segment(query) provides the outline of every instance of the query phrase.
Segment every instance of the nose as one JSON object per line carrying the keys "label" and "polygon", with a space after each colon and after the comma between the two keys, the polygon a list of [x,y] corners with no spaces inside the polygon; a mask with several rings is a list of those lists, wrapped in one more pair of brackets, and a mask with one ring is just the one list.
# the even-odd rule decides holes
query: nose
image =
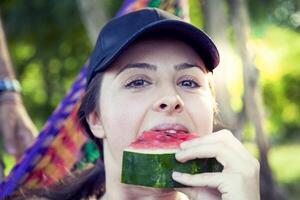
{"label": "nose", "polygon": [[184,103],[181,98],[177,95],[172,95],[174,96],[165,96],[162,98],[161,98],[153,104],[153,110],[157,111],[158,112],[165,112],[169,114],[174,113],[174,112],[178,113],[182,112],[184,105]]}

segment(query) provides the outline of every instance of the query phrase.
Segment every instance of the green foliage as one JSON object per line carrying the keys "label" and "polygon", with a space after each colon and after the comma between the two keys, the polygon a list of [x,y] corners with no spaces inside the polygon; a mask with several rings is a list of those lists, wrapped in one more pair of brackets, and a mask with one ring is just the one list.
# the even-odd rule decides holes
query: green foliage
{"label": "green foliage", "polygon": [[86,61],[91,50],[91,47],[77,9],[76,1],[69,0],[61,1],[35,0],[31,1],[14,0],[12,1],[1,1],[0,5],[2,17],[8,41],[11,56],[20,81],[23,87],[23,95],[25,104],[32,118],[39,128],[41,127],[67,91],[74,80],[84,62]]}
{"label": "green foliage", "polygon": [[204,27],[203,22],[203,13],[201,11],[201,1],[197,0],[189,0],[189,10],[191,23],[197,27],[202,28]]}
{"label": "green foliage", "polygon": [[121,6],[123,2],[123,0],[100,0],[103,1],[104,5],[107,9],[107,13],[111,19],[112,18],[113,18]]}
{"label": "green foliage", "polygon": [[[298,144],[291,144],[287,145],[282,145],[275,147],[270,150],[270,163],[274,172],[275,176],[281,183],[285,183],[286,184],[300,179],[300,159],[298,155],[300,151],[300,145]],[[291,164],[287,166],[287,163],[293,163]],[[284,169],[289,169],[287,170]]]}
{"label": "green foliage", "polygon": [[2,153],[1,156],[3,162],[5,166],[4,171],[4,175],[8,175],[9,173],[12,169],[16,162],[16,160],[13,156],[6,153]]}
{"label": "green foliage", "polygon": [[298,31],[300,30],[300,15],[299,11],[300,5],[300,1],[298,0],[270,0],[266,1],[256,0],[248,0],[247,3],[248,3],[249,13],[252,23],[259,25],[274,24],[287,27],[294,29]]}
{"label": "green foliage", "polygon": [[266,31],[263,37],[259,39],[258,45],[257,58],[256,60],[261,72],[261,83],[263,87],[263,93],[267,112],[268,122],[268,132],[271,132],[275,141],[299,140],[300,120],[300,78],[300,67],[299,62],[300,48],[300,38],[298,33],[290,29],[281,27],[270,26]]}
{"label": "green foliage", "polygon": [[[288,195],[289,200],[299,200],[300,190],[299,186],[300,184],[300,158],[298,155],[300,151],[300,144],[284,144],[282,145],[277,145],[272,147],[269,152],[269,161],[272,172],[276,180],[282,187]],[[258,151],[257,146],[253,143],[243,143],[246,147],[254,156],[258,158]]]}
{"label": "green foliage", "polygon": [[299,184],[300,186],[300,159],[298,155],[300,151],[300,145],[298,144],[290,144],[288,145],[283,145],[277,146],[271,149],[269,155],[269,159],[272,170],[275,177],[278,181],[288,193],[289,194],[289,198],[287,199],[294,200],[299,199],[300,191]]}

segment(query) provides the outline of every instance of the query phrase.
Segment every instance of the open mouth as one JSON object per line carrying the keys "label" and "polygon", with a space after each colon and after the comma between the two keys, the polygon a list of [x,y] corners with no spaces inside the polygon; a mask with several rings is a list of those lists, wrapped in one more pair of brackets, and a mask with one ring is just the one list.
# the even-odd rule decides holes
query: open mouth
{"label": "open mouth", "polygon": [[155,131],[164,132],[170,134],[174,134],[180,132],[187,133],[191,132],[188,129],[188,128],[181,124],[177,123],[162,123],[164,124],[160,124],[152,128],[151,131]]}

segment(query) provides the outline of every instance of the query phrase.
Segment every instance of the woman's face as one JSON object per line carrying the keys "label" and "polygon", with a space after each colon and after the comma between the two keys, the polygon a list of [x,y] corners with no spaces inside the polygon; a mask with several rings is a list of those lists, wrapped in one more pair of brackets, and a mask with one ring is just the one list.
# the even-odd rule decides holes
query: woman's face
{"label": "woman's face", "polygon": [[167,129],[171,131],[186,129],[190,132],[195,132],[201,136],[212,132],[213,120],[213,111],[214,99],[211,93],[208,82],[209,74],[206,73],[204,64],[202,60],[191,47],[181,41],[168,39],[149,39],[137,41],[129,47],[112,65],[104,74],[101,87],[101,92],[99,104],[100,108],[98,122],[103,128],[103,134],[105,146],[104,151],[109,151],[112,158],[117,165],[121,167],[122,155],[122,151],[144,131],[152,129]]}

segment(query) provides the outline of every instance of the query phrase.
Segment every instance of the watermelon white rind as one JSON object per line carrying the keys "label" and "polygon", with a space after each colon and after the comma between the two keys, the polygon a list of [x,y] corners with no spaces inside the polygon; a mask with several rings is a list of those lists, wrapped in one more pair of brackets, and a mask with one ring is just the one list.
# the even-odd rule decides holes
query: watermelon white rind
{"label": "watermelon white rind", "polygon": [[[191,174],[195,174],[207,172],[220,172],[223,170],[223,166],[214,158],[202,159],[197,159],[189,161],[185,163],[181,163],[176,160],[175,153],[180,149],[155,149],[151,148],[141,149],[136,149],[131,147],[126,148],[123,152],[123,160],[121,180],[122,183],[144,186],[158,188],[171,188],[186,187],[172,179],[172,172],[175,171],[187,173]],[[162,141],[166,141],[165,137]],[[136,145],[136,142],[132,143]],[[139,139],[138,140],[143,141]]]}

